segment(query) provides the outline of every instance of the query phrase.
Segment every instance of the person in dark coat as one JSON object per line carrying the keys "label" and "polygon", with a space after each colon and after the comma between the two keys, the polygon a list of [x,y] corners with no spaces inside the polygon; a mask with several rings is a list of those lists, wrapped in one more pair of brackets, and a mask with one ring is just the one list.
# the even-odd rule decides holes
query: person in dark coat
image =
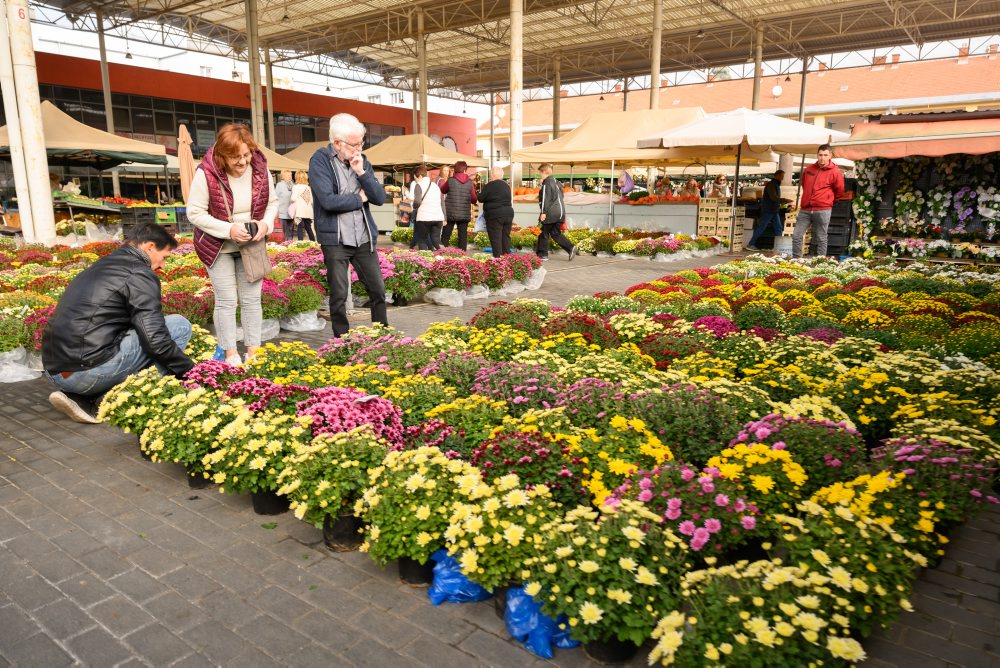
{"label": "person in dark coat", "polygon": [[498,259],[501,255],[511,253],[511,232],[514,215],[514,211],[512,203],[512,189],[503,179],[504,173],[502,167],[493,167],[490,172],[491,179],[482,190],[478,199],[483,208],[487,231],[490,241],[493,256]]}
{"label": "person in dark coat", "polygon": [[572,261],[577,253],[577,248],[562,233],[561,229],[566,217],[561,183],[553,175],[553,165],[549,163],[543,163],[539,168],[539,173],[543,180],[539,195],[539,205],[540,209],[539,220],[541,231],[536,248],[536,254],[544,260],[548,258],[550,237],[569,254],[568,260]]}
{"label": "person in dark coat", "polygon": [[323,253],[329,285],[331,322],[334,336],[340,337],[349,331],[346,308],[351,289],[349,266],[353,266],[368,295],[372,322],[388,326],[384,284],[377,249],[378,230],[370,210],[370,204],[382,205],[386,198],[384,187],[376,178],[371,164],[363,154],[365,127],[353,115],[342,113],[332,116],[330,123],[330,143],[317,150],[310,160],[308,172],[313,196],[313,210],[315,231]]}
{"label": "person in dark coat", "polygon": [[468,226],[471,216],[471,205],[477,204],[477,195],[472,181],[467,173],[468,164],[464,161],[457,161],[453,168],[453,172],[441,186],[441,193],[447,197],[444,199],[446,224],[442,233],[442,238],[445,245],[449,244],[453,230],[457,229],[458,234],[457,247],[466,252],[468,243]]}
{"label": "person in dark coat", "polygon": [[744,247],[751,251],[759,251],[758,244],[761,238],[769,228],[773,228],[775,237],[781,236],[783,229],[783,218],[780,212],[781,203],[780,188],[784,174],[784,170],[777,170],[770,181],[766,184],[761,202],[760,216],[754,230],[750,242]]}
{"label": "person in dark coat", "polygon": [[161,285],[155,271],[163,267],[165,258],[177,247],[177,240],[157,223],[142,223],[130,229],[122,246],[84,270],[68,285],[42,335],[42,363],[47,377],[57,390],[48,396],[52,406],[76,422],[94,424],[99,422],[93,415],[93,401],[129,376],[155,364],[162,373],[181,377],[195,365],[184,352],[192,332],[192,326],[183,316],[175,314],[164,316],[161,307]]}

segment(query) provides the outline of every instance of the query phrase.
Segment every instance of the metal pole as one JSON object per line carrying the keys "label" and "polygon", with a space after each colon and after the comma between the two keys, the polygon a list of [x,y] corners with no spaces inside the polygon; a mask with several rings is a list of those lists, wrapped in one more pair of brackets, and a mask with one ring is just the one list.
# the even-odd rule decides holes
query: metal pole
{"label": "metal pole", "polygon": [[252,130],[255,141],[259,144],[264,144],[264,131],[263,102],[261,92],[260,59],[258,36],[258,12],[256,0],[245,0],[247,35],[247,56],[249,68]]}
{"label": "metal pole", "polygon": [[412,134],[419,134],[418,99],[418,93],[417,74],[413,74],[411,78],[412,108]]}
{"label": "metal pole", "polygon": [[752,109],[755,110],[759,109],[760,95],[762,72],[762,64],[764,29],[763,24],[758,24],[755,33],[754,58],[754,72],[752,102]]}
{"label": "metal pole", "polygon": [[805,113],[805,100],[807,76],[810,59],[809,55],[803,58],[803,66],[801,78],[801,82],[799,108],[798,120],[804,123]]}
{"label": "metal pole", "polygon": [[[107,132],[114,134],[115,130],[108,64],[107,60],[102,12],[98,9],[95,13],[99,43],[100,63]],[[121,191],[118,169],[111,169],[114,197],[121,197]]]}
{"label": "metal pole", "polygon": [[561,76],[561,54],[556,52],[554,59],[553,98],[553,129],[552,138],[556,140],[560,135]]}
{"label": "metal pole", "polygon": [[[615,165],[615,160],[612,158],[611,165],[611,184],[609,188],[609,229],[614,229],[613,220],[613,196]],[[603,176],[600,180],[603,186]]]}
{"label": "metal pole", "polygon": [[23,230],[26,241],[50,244],[56,240],[54,214],[48,172],[48,165],[41,113],[41,105],[31,30],[29,7],[27,0],[7,0],[7,25],[19,116],[24,161],[26,170],[32,226]]}
{"label": "metal pole", "polygon": [[737,158],[735,170],[734,182],[731,203],[731,220],[729,238],[729,249],[731,252],[734,248],[734,242],[736,213],[736,209],[739,186],[739,179],[741,158],[742,140],[737,149]]}
{"label": "metal pole", "polygon": [[627,75],[624,79],[623,88],[623,111],[627,111],[628,92],[628,78]]}
{"label": "metal pole", "polygon": [[422,10],[418,8],[417,15],[417,50],[419,77],[420,107],[420,133],[429,135],[428,104],[428,90],[426,52],[426,45],[424,33],[424,14]]}
{"label": "metal pole", "polygon": [[495,155],[495,150],[494,146],[495,142],[495,125],[494,121],[495,107],[495,94],[492,90],[489,92],[490,98],[490,127],[489,150],[490,155],[489,160],[490,170],[493,167]]}
{"label": "metal pole", "polygon": [[513,153],[522,148],[523,142],[522,130],[523,126],[523,24],[524,0],[511,0],[510,7],[510,83],[509,104],[510,126],[511,178],[511,188],[520,188],[522,181],[522,171],[521,164],[513,161]]}
{"label": "metal pole", "polygon": [[271,57],[271,52],[269,48],[265,48],[266,99],[267,113],[268,143],[268,148],[276,151],[275,134],[273,99],[273,65]]}
{"label": "metal pole", "polygon": [[[0,89],[6,115],[9,147],[22,231],[33,230],[33,220],[31,210],[31,199],[23,149],[16,87],[8,39],[0,48]],[[7,9],[4,0],[0,0],[0,34],[6,39],[8,34]]]}

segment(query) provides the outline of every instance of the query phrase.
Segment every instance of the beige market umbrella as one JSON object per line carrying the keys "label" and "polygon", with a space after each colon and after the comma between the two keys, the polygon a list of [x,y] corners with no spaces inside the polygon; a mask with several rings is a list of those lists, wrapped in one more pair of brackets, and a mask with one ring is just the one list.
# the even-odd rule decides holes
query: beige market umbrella
{"label": "beige market umbrella", "polygon": [[178,146],[177,156],[180,175],[180,179],[183,201],[187,204],[196,166],[191,147],[192,139],[185,125],[181,124],[179,127]]}

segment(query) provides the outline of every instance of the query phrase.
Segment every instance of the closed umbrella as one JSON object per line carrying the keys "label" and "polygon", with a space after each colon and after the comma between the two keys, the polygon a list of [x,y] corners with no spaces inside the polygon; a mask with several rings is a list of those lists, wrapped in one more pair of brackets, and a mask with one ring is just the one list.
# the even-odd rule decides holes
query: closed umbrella
{"label": "closed umbrella", "polygon": [[191,186],[194,176],[196,166],[191,147],[192,139],[185,125],[181,124],[179,127],[178,144],[178,150],[177,154],[182,194],[184,202],[188,202]]}

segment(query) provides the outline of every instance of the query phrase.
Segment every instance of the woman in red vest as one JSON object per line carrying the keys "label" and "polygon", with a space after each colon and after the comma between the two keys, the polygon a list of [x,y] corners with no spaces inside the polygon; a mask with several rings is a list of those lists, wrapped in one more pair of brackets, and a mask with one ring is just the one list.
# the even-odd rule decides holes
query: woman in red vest
{"label": "woman in red vest", "polygon": [[229,123],[219,131],[215,144],[209,149],[195,173],[187,206],[187,216],[195,228],[194,240],[196,252],[207,268],[215,295],[214,323],[219,346],[225,350],[227,362],[238,365],[242,363],[236,344],[236,310],[238,301],[241,308],[241,318],[248,359],[260,347],[262,320],[261,296],[262,278],[251,283],[244,274],[239,245],[263,239],[273,231],[277,205],[273,182],[267,169],[266,159],[259,149],[248,127],[243,124]]}

